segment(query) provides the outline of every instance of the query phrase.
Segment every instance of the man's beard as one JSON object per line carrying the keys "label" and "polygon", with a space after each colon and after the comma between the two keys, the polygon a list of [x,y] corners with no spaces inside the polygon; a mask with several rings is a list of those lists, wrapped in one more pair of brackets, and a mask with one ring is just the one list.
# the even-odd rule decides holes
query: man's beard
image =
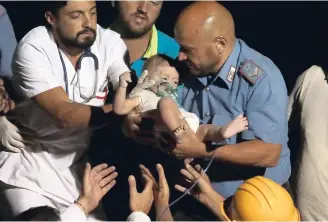
{"label": "man's beard", "polygon": [[[70,47],[82,49],[84,50],[89,48],[94,44],[96,37],[96,32],[94,29],[88,28],[86,28],[82,31],[78,32],[75,38],[74,39],[64,36],[60,30],[56,30],[58,31],[59,39],[60,37],[61,41],[65,46]],[[81,34],[88,33],[86,32],[91,32],[93,33],[93,37],[85,37],[83,41],[79,41],[79,39],[78,39]]]}

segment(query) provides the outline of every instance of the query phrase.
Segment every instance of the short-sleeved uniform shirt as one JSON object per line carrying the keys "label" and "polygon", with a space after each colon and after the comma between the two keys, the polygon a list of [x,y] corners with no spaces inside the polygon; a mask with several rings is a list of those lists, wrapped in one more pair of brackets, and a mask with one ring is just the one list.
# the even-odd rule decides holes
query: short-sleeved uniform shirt
{"label": "short-sleeved uniform shirt", "polygon": [[327,159],[328,159],[328,117],[327,113],[328,109],[328,85],[325,73],[321,67],[314,65],[302,73],[298,78],[289,98],[288,114],[291,130],[296,133],[294,139],[300,141],[299,147],[295,147],[297,152],[296,170],[292,180],[295,185],[293,185],[295,197],[295,203],[301,214],[302,221],[323,221],[328,220],[327,202],[328,194],[327,188],[328,184]]}
{"label": "short-sleeved uniform shirt", "polygon": [[56,87],[62,87],[65,91],[66,87],[63,66],[59,54],[61,53],[66,68],[70,100],[81,103],[80,90],[86,96],[92,95],[95,86],[97,98],[91,100],[86,105],[99,106],[104,105],[108,82],[117,85],[121,74],[130,70],[123,59],[127,52],[126,46],[118,33],[96,26],[97,37],[90,51],[97,56],[99,62],[98,83],[94,86],[96,76],[93,60],[88,58],[82,61],[82,68],[80,74],[80,84],[78,84],[76,70],[63,52],[59,52],[52,35],[43,25],[31,30],[20,42],[14,55],[12,67],[13,71],[13,82],[19,94],[26,100],[18,105],[15,111],[21,128],[26,128],[36,134],[29,138],[36,144],[28,146],[20,153],[0,152],[0,180],[5,183],[37,192],[59,203],[69,206],[79,196],[80,176],[76,176],[78,169],[83,169],[84,165],[75,164],[83,155],[89,144],[90,134],[89,129],[61,129],[56,126],[56,122],[42,109],[34,102],[33,97]]}
{"label": "short-sleeved uniform shirt", "polygon": [[[188,111],[197,114],[204,123],[219,125],[224,125],[231,121],[240,114],[244,113],[249,122],[249,129],[236,136],[231,137],[225,141],[228,144],[234,144],[246,140],[252,140],[257,138],[267,143],[282,144],[282,149],[278,165],[265,170],[265,176],[272,179],[280,184],[286,183],[290,175],[290,153],[287,143],[288,139],[287,112],[288,96],[286,86],[282,75],[280,71],[271,60],[248,46],[244,41],[237,39],[231,54],[219,72],[216,76],[196,78],[190,75],[184,83],[184,88],[180,89],[179,94],[182,106]],[[229,169],[225,169],[224,166],[216,168],[214,164],[211,171],[215,171],[211,179],[216,190],[226,197],[233,195],[238,187],[246,178],[233,178],[232,174],[237,173],[244,175],[246,173],[239,170],[233,172]],[[216,180],[214,176],[219,176],[225,174],[231,178],[227,179],[220,178]],[[246,166],[239,169],[246,170]]]}

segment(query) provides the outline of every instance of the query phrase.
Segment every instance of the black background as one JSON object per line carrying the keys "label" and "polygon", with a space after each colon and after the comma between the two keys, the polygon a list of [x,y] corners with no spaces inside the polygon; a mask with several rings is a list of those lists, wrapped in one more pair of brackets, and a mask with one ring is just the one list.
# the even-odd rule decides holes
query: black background
{"label": "black background", "polygon": [[[241,38],[251,47],[273,60],[283,73],[289,91],[291,90],[298,75],[314,64],[321,64],[325,63],[326,49],[328,12],[327,14],[328,2],[319,2],[273,1],[269,2],[265,1],[259,2],[254,1],[250,2],[246,1],[225,1],[221,3],[230,10],[235,20],[236,30],[237,37]],[[37,26],[44,24],[44,18],[42,2],[38,1],[26,2],[28,1],[2,1],[0,2],[7,10],[14,27],[17,39],[20,40],[28,31]],[[161,14],[157,22],[157,28],[173,37],[174,24],[179,13],[186,6],[192,2],[189,1],[165,1],[162,10]],[[103,26],[107,26],[113,21],[114,13],[109,1],[101,1],[96,3],[98,4],[98,23]]]}

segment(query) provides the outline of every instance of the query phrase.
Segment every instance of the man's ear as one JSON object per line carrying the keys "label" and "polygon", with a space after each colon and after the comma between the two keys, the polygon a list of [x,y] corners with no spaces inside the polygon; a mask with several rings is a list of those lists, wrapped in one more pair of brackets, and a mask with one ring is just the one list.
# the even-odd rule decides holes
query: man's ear
{"label": "man's ear", "polygon": [[220,36],[216,38],[215,39],[216,50],[218,54],[222,54],[225,50],[227,46],[227,42],[225,38],[221,36]]}
{"label": "man's ear", "polygon": [[55,22],[55,18],[53,14],[52,13],[47,11],[46,13],[45,11],[45,18],[49,25],[53,26]]}

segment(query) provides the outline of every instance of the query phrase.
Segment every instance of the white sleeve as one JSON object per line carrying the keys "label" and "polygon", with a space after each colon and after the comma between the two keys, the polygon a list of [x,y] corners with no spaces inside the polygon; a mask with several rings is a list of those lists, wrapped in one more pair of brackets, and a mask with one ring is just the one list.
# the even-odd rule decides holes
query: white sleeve
{"label": "white sleeve", "polygon": [[27,43],[23,43],[18,46],[13,58],[12,64],[13,80],[13,84],[16,88],[18,94],[24,98],[30,98],[56,87],[60,86],[59,82],[52,72],[52,68],[49,60],[47,56],[44,51],[36,46],[31,45]]}
{"label": "white sleeve", "polygon": [[77,221],[81,222],[83,221],[87,221],[87,218],[85,214],[80,207],[75,204],[73,204],[63,212],[61,213],[60,218],[61,216],[61,221]]}
{"label": "white sleeve", "polygon": [[119,37],[116,43],[110,51],[111,57],[113,57],[113,61],[110,65],[108,69],[108,76],[109,80],[112,84],[114,89],[118,86],[119,80],[119,76],[124,73],[126,72],[130,72],[129,65],[129,56],[127,47],[123,40]]}
{"label": "white sleeve", "polygon": [[134,221],[147,222],[151,222],[150,218],[144,213],[142,212],[137,211],[132,213],[131,213],[127,219],[127,221],[131,222]]}

